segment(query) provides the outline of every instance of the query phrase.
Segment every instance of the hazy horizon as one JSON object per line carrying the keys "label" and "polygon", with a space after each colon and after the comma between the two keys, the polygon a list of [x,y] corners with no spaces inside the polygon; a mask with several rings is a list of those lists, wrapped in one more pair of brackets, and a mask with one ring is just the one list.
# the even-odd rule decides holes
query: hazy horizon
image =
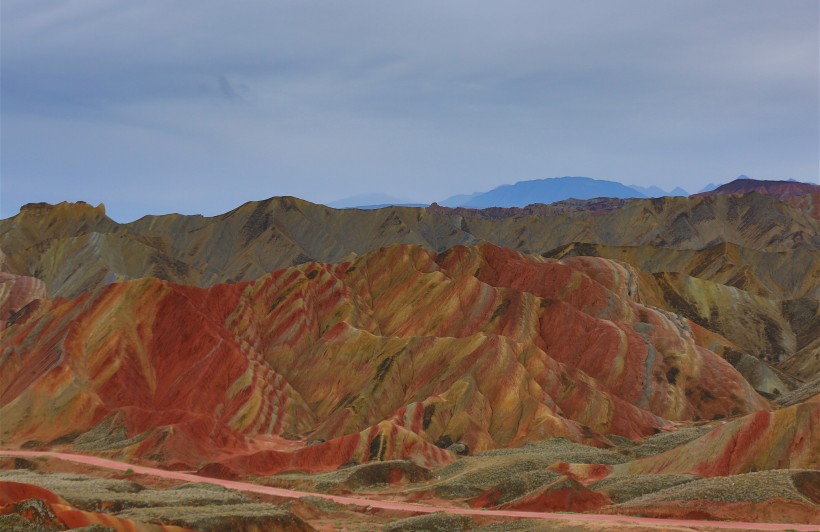
{"label": "hazy horizon", "polygon": [[709,183],[726,183],[742,173],[756,179],[788,179],[816,183],[820,174],[820,29],[820,5],[815,0],[692,2],[641,0],[559,2],[517,1],[502,4],[361,2],[333,3],[279,1],[232,4],[148,1],[135,3],[4,0],[0,6],[1,42],[0,218],[12,217],[24,203],[74,201],[105,204],[110,217],[125,223],[147,214],[220,214],[248,201],[287,195],[325,204],[353,196],[377,193],[425,204],[521,181],[572,175],[669,190],[679,186],[693,194]]}

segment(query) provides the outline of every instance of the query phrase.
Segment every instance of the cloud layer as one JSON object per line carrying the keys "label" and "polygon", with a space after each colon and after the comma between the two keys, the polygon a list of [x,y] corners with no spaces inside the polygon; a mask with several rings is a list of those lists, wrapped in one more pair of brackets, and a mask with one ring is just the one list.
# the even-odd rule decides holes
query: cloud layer
{"label": "cloud layer", "polygon": [[123,222],[148,213],[185,212],[219,213],[248,200],[291,194],[321,202],[376,191],[416,201],[431,201],[522,180],[563,175],[582,175],[639,184],[692,189],[744,173],[757,178],[817,180],[818,170],[818,3],[814,0],[630,1],[392,2],[245,1],[228,3],[190,0],[141,2],[8,0],[2,1],[2,217],[13,215],[23,202],[74,200],[105,202],[112,217]]}

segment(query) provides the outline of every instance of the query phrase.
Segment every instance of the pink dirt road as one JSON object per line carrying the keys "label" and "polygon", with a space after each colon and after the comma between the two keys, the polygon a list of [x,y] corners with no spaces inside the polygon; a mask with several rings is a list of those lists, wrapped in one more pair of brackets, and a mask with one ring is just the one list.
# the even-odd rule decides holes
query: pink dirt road
{"label": "pink dirt road", "polygon": [[417,504],[383,501],[371,499],[340,496],[276,488],[235,481],[200,476],[195,474],[165,470],[120,462],[96,457],[55,452],[21,451],[12,451],[0,450],[0,456],[31,458],[43,457],[52,458],[121,471],[131,470],[135,473],[190,482],[206,482],[237,490],[296,499],[309,496],[323,498],[342,504],[419,513],[447,512],[452,514],[533,519],[550,519],[580,521],[594,523],[621,523],[635,525],[678,526],[704,528],[708,527],[724,529],[749,530],[786,530],[813,531],[819,530],[815,525],[712,521],[698,520],[680,520],[592,514],[571,514],[518,511],[488,510],[432,506]]}

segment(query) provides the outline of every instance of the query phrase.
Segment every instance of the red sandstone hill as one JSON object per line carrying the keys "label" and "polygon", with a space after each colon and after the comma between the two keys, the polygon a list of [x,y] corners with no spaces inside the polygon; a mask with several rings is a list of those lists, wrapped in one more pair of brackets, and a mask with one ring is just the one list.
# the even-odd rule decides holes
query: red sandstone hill
{"label": "red sandstone hill", "polygon": [[[726,336],[743,355],[750,355],[806,381],[820,376],[820,309],[818,305],[820,266],[820,193],[789,197],[785,202],[769,195],[750,194],[635,200],[568,201],[519,209],[386,208],[374,211],[336,210],[289,197],[249,203],[221,216],[150,216],[129,224],[118,224],[105,215],[104,207],[84,204],[26,205],[17,216],[0,221],[1,272],[43,280],[49,296],[73,297],[109,283],[145,277],[198,286],[254,280],[276,269],[311,261],[330,262],[348,261],[390,243],[414,244],[439,253],[455,245],[471,245],[481,241],[556,258],[578,255],[595,255],[629,263],[642,272],[654,274],[654,279],[643,276],[644,295],[653,295],[646,303],[672,311]],[[783,382],[764,382],[760,391],[784,390]],[[701,281],[718,283],[738,290],[727,290]],[[770,368],[762,367],[754,373],[772,373]],[[735,308],[735,300],[743,302],[743,309]]]}
{"label": "red sandstone hill", "polygon": [[435,254],[417,246],[393,245],[338,264],[311,263],[276,271],[253,282],[198,288],[148,278],[105,286],[72,299],[42,300],[23,309],[0,337],[0,410],[2,443],[33,447],[66,444],[75,449],[192,468],[216,462],[221,471],[268,473],[290,469],[330,470],[348,462],[408,458],[424,466],[447,464],[455,455],[441,448],[460,440],[473,452],[556,436],[602,445],[610,434],[638,439],[678,421],[738,416],[767,408],[767,404],[732,366],[698,343],[691,328],[677,316],[637,302],[637,273],[624,263],[591,257],[547,259],[485,244]]}
{"label": "red sandstone hill", "polygon": [[820,469],[820,456],[816,445],[820,438],[820,395],[811,400],[773,412],[756,412],[727,423],[691,442],[661,454],[614,467],[616,473],[651,474],[689,473],[706,477],[724,476],[776,469]]}

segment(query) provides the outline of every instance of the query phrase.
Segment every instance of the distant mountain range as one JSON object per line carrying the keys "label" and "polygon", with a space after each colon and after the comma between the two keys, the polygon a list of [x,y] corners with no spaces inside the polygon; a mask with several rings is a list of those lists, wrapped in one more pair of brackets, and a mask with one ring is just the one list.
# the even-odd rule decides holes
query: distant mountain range
{"label": "distant mountain range", "polygon": [[478,193],[468,196],[454,196],[443,201],[442,205],[447,206],[473,208],[504,207],[522,207],[535,203],[543,203],[547,204],[570,198],[581,199],[589,199],[599,197],[626,198],[642,198],[647,196],[635,189],[613,181],[599,180],[586,177],[567,177],[522,181],[509,185],[503,185],[483,193]]}
{"label": "distant mountain range", "polygon": [[389,207],[419,207],[421,208],[428,207],[428,204],[418,203],[412,203],[390,202],[391,203],[386,203],[370,205],[359,205],[352,208],[363,210],[374,210],[381,209]]}
{"label": "distant mountain range", "polygon": [[647,197],[681,196],[689,196],[688,192],[680,187],[676,187],[670,191],[666,191],[657,186],[654,185],[647,187],[636,185],[629,185],[629,187],[640,192]]}
{"label": "distant mountain range", "polygon": [[338,209],[349,208],[370,209],[381,208],[387,206],[426,206],[426,204],[415,203],[386,194],[374,193],[357,195],[341,199],[328,203],[327,206]]}
{"label": "distant mountain range", "polygon": [[[615,181],[595,179],[587,177],[566,177],[561,177],[522,181],[512,184],[499,186],[488,191],[454,195],[436,203],[440,206],[454,208],[460,207],[478,209],[493,207],[513,208],[536,204],[549,204],[569,199],[586,200],[597,198],[615,198],[620,199],[658,197],[689,197],[689,192],[680,187],[667,191],[657,186],[625,185]],[[761,181],[752,179],[745,175],[741,175],[732,182],[721,185],[710,183],[695,194],[718,193],[734,193],[756,191],[782,197],[803,193],[815,185],[798,182],[792,179],[783,181]],[[329,206],[335,208],[355,208],[369,210],[393,206],[418,207],[427,205],[383,194],[364,194],[330,202]],[[780,189],[791,192],[778,193]]]}

